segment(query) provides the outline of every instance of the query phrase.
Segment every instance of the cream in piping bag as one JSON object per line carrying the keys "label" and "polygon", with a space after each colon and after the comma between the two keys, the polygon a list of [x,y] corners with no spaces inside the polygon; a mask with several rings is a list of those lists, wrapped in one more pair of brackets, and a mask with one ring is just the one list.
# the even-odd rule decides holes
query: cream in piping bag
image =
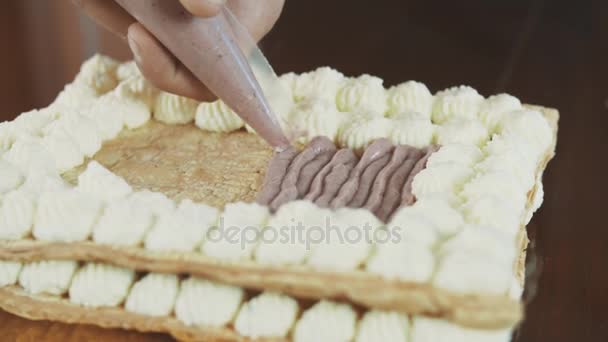
{"label": "cream in piping bag", "polygon": [[[201,18],[192,15],[177,1],[155,0],[114,0],[143,25],[199,79],[216,95],[220,98],[273,147],[283,149],[290,145],[263,91],[237,41],[231,26],[235,22],[230,13],[225,9],[215,17]],[[242,39],[243,33],[237,29],[238,39]]]}

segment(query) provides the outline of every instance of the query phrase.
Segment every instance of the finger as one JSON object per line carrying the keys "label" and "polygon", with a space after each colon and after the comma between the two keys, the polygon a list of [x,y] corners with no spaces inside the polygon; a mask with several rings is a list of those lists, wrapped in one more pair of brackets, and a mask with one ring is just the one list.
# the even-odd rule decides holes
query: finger
{"label": "finger", "polygon": [[135,22],[134,18],[130,16],[127,12],[114,1],[102,0],[72,0],[76,5],[82,8],[82,10],[95,20],[97,23],[111,32],[125,39],[127,36],[129,26]]}
{"label": "finger", "polygon": [[225,0],[180,0],[181,4],[191,13],[196,16],[203,17],[211,17],[217,15],[226,2]]}
{"label": "finger", "polygon": [[[285,0],[264,0],[260,1],[244,0],[231,0],[226,4],[231,11],[238,19],[241,24],[246,27],[253,38],[258,41],[264,37],[272,28],[278,19],[282,11]],[[263,1],[263,5],[259,3]]]}
{"label": "finger", "polygon": [[128,43],[134,54],[134,58],[141,72],[152,84],[158,88],[171,93],[195,99],[201,101],[211,101],[215,99],[214,95],[185,67],[151,34],[139,23],[133,23],[128,30]]}

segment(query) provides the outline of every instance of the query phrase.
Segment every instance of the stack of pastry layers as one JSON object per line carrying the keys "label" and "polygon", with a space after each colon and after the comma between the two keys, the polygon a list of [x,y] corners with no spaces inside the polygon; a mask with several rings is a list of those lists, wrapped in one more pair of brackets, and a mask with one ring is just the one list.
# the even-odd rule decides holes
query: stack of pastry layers
{"label": "stack of pastry layers", "polygon": [[[99,55],[84,64],[80,73],[48,108],[23,114],[13,121],[0,124],[0,286],[0,307],[20,316],[169,333],[183,339],[276,339],[344,341],[506,341],[522,315],[520,300],[526,244],[525,226],[542,201],[541,173],[554,152],[557,120],[556,110],[523,105],[515,98],[505,94],[484,98],[470,87],[454,87],[432,95],[423,84],[411,81],[385,90],[380,79],[367,75],[351,78],[325,67],[302,75],[288,74],[280,77],[292,94],[294,107],[280,114],[282,123],[303,145],[319,134],[330,138],[338,145],[360,151],[379,137],[418,147],[441,145],[412,183],[415,205],[402,209],[385,225],[364,209],[326,210],[305,201],[288,202],[271,215],[266,207],[251,203],[260,187],[271,152],[222,102],[199,103],[155,90],[139,74],[132,63],[120,64]],[[237,227],[255,227],[258,233],[296,221],[314,227],[319,217],[332,219],[341,228],[368,223],[378,232],[391,233],[391,227],[401,227],[398,242],[358,241],[354,243],[284,243],[256,238],[231,242],[211,238],[208,233],[221,220]]]}

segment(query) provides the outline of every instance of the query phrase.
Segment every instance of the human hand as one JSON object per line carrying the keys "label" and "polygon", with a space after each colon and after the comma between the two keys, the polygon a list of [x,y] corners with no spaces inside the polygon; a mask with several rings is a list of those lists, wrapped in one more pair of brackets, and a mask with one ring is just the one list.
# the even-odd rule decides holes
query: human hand
{"label": "human hand", "polygon": [[[100,25],[127,41],[138,67],[144,76],[156,87],[168,92],[202,101],[209,101],[215,99],[213,93],[201,82],[148,31],[113,0],[72,0]],[[209,17],[217,15],[223,6],[227,6],[238,19],[248,30],[257,42],[266,35],[277,21],[283,7],[284,0],[179,0],[184,7],[194,15],[201,17]]]}

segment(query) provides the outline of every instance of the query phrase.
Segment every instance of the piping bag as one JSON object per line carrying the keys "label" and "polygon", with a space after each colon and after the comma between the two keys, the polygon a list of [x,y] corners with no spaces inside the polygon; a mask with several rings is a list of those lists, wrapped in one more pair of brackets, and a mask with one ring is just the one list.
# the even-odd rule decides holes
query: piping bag
{"label": "piping bag", "polygon": [[271,101],[275,110],[281,112],[289,110],[291,99],[251,36],[226,7],[215,17],[201,18],[192,15],[176,0],[114,0],[149,31],[180,61],[217,96],[275,149],[280,151],[291,145],[282,130],[281,125],[270,104]]}

